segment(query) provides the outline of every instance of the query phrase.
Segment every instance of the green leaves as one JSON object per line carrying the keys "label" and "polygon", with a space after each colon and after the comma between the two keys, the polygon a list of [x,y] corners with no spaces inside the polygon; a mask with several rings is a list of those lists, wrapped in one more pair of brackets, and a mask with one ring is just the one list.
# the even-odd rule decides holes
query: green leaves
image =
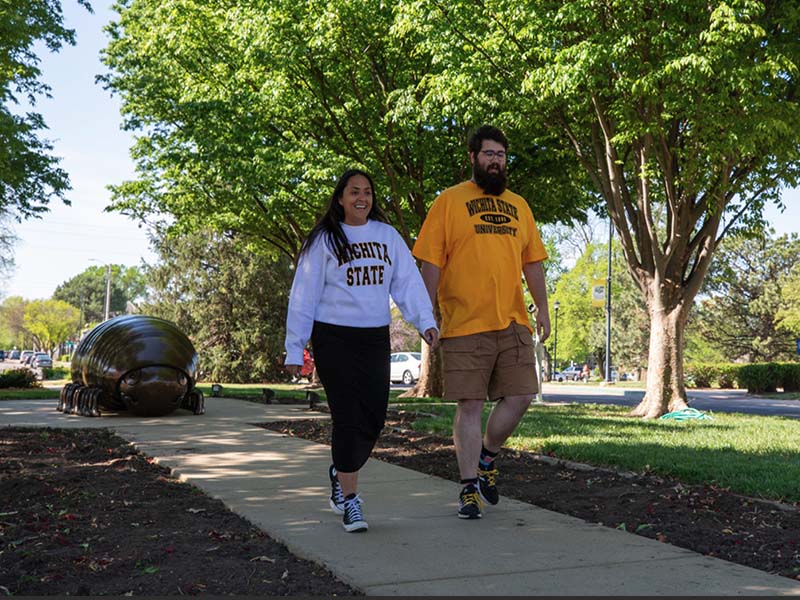
{"label": "green leaves", "polygon": [[[60,2],[56,0],[7,0],[0,9],[0,212],[13,214],[19,220],[39,215],[47,210],[47,206],[52,199],[60,199],[69,204],[64,195],[70,188],[67,173],[58,167],[59,160],[50,154],[54,146],[38,134],[47,127],[40,115],[32,111],[23,114],[15,108],[22,99],[32,106],[40,96],[49,96],[49,87],[40,81],[39,59],[34,49],[36,43],[42,43],[51,52],[57,52],[64,43],[75,44],[74,30],[64,28]],[[82,5],[91,10],[89,3],[81,1]]]}

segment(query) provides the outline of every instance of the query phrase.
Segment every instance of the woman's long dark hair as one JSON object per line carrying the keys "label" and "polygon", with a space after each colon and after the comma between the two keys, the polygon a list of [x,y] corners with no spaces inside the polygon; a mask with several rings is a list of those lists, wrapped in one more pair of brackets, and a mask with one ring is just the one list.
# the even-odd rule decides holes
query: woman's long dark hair
{"label": "woman's long dark hair", "polygon": [[367,216],[368,220],[373,220],[388,223],[386,216],[378,204],[376,190],[371,177],[361,169],[349,169],[342,174],[338,181],[328,204],[327,210],[318,220],[302,244],[300,252],[300,257],[306,252],[320,235],[324,235],[326,242],[337,256],[341,256],[348,241],[341,225],[345,217],[344,210],[339,201],[350,178],[357,175],[365,177],[369,182],[372,192],[372,206]]}

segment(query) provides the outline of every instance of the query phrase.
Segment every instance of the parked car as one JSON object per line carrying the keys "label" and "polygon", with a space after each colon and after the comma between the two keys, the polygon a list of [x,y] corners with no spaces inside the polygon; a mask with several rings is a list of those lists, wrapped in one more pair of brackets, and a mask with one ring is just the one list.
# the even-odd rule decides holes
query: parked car
{"label": "parked car", "polygon": [[4,361],[6,357],[6,353],[4,350],[0,350],[0,361]]}
{"label": "parked car", "polygon": [[27,351],[22,351],[19,358],[21,366],[23,364],[28,364],[29,359],[34,355],[34,351],[30,350],[25,350]]}
{"label": "parked car", "polygon": [[10,360],[19,360],[20,356],[20,351],[18,350],[11,350],[7,358]]}
{"label": "parked car", "polygon": [[582,381],[582,367],[575,365],[573,365],[561,371],[560,374],[563,378],[558,381]]}
{"label": "parked car", "polygon": [[403,384],[410,385],[419,379],[421,367],[421,353],[417,352],[399,352],[390,354],[390,380],[393,382],[402,382]]}
{"label": "parked car", "polygon": [[42,352],[38,352],[33,355],[31,362],[31,366],[35,368],[40,368],[47,367],[49,368],[53,366],[52,358],[47,354]]}

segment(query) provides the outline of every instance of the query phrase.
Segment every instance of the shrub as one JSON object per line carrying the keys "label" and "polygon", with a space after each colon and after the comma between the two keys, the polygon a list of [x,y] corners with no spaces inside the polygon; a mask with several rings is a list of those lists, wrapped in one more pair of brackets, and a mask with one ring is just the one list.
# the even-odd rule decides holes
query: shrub
{"label": "shrub", "polygon": [[32,370],[25,368],[17,368],[4,371],[0,373],[0,388],[33,388],[41,386],[35,374]]}
{"label": "shrub", "polygon": [[718,371],[717,376],[717,381],[720,388],[725,389],[732,389],[739,386],[737,384],[739,371],[742,365],[736,364],[720,364],[716,366]]}
{"label": "shrub", "polygon": [[738,379],[739,387],[747,389],[749,393],[754,393],[775,392],[781,380],[781,367],[776,363],[759,363],[740,366]]}
{"label": "shrub", "polygon": [[779,365],[781,374],[780,381],[784,392],[795,392],[800,391],[800,363],[782,363]]}
{"label": "shrub", "polygon": [[716,365],[705,363],[694,363],[696,364],[686,365],[685,370],[685,376],[692,387],[706,388],[711,386],[717,375],[717,369]]}
{"label": "shrub", "polygon": [[55,380],[68,378],[70,374],[70,369],[63,367],[46,367],[42,368],[43,379],[48,380]]}

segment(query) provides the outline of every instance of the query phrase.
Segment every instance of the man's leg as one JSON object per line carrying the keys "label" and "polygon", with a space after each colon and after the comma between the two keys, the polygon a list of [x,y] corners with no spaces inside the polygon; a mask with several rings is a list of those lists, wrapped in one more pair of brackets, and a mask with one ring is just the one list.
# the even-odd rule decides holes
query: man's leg
{"label": "man's leg", "polygon": [[485,435],[483,439],[483,446],[480,452],[477,472],[479,480],[478,486],[480,496],[487,504],[496,505],[499,501],[499,493],[497,487],[498,470],[494,467],[494,461],[502,446],[514,430],[525,413],[532,400],[532,396],[509,396],[498,400],[489,417]]}
{"label": "man's leg", "polygon": [[482,436],[482,423],[481,419],[484,401],[476,399],[459,400],[454,421],[453,434],[461,480],[468,480],[477,478],[477,466],[481,450]]}
{"label": "man's leg", "polygon": [[478,519],[482,517],[481,504],[479,495],[477,465],[481,450],[482,432],[482,424],[481,419],[484,400],[468,399],[458,401],[453,430],[453,434],[460,474],[462,487],[459,497],[459,504],[458,517],[462,519]]}
{"label": "man's leg", "polygon": [[496,454],[513,432],[531,404],[533,396],[525,396],[510,396],[499,400],[492,410],[487,423],[486,431],[483,441],[485,448]]}

